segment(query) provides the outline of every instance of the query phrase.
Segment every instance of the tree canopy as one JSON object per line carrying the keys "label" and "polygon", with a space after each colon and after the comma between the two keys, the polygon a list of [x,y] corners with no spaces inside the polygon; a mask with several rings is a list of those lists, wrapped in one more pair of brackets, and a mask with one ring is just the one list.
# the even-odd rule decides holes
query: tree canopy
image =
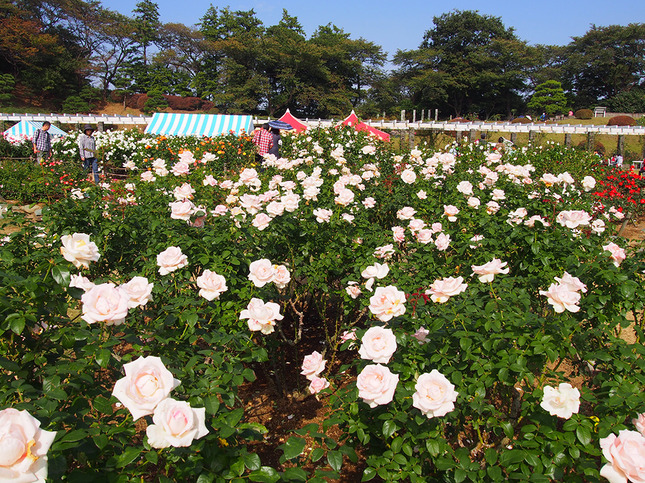
{"label": "tree canopy", "polygon": [[[285,10],[276,25],[265,25],[254,11],[209,6],[196,26],[161,22],[158,5],[152,0],[140,0],[129,14],[116,12],[96,0],[0,0],[0,91],[0,104],[10,105],[19,98],[53,109],[63,108],[90,109],[101,99],[127,100],[137,94],[194,96],[210,102],[214,112],[277,115],[287,109],[303,117],[341,117],[353,109],[367,116],[396,115],[400,109],[439,109],[442,116],[509,117],[531,109],[560,112],[563,104],[571,108],[592,107],[597,103],[628,109],[645,105],[645,23],[636,23],[625,26],[592,27],[584,36],[574,37],[567,46],[529,45],[499,18],[470,10],[454,10],[435,17],[426,32],[421,35],[418,49],[397,52],[390,60],[382,47],[364,38],[357,38],[332,23],[320,25],[308,36],[298,19]],[[550,81],[561,83],[555,101],[543,90]],[[388,59],[394,63],[394,70],[386,69]]]}

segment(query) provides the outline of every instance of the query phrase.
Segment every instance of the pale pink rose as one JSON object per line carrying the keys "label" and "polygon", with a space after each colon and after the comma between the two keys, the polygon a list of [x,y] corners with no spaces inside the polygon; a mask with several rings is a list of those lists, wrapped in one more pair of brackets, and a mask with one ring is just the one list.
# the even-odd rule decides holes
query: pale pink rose
{"label": "pale pink rose", "polygon": [[158,404],[169,396],[170,392],[179,385],[180,381],[174,378],[172,374],[164,365],[160,358],[155,356],[141,357],[124,365],[125,377],[116,381],[112,394],[131,412],[134,420],[153,413]]}
{"label": "pale pink rose", "polygon": [[610,258],[613,262],[616,267],[620,266],[621,263],[625,260],[626,256],[625,250],[614,243],[610,242],[609,244],[603,246],[603,250],[610,252]]}
{"label": "pale pink rose", "polygon": [[352,330],[347,330],[342,333],[340,338],[341,342],[345,342],[349,340],[357,340],[356,333],[356,329],[350,329]]}
{"label": "pale pink rose", "polygon": [[447,250],[449,247],[451,240],[450,236],[444,233],[440,233],[436,238],[435,241],[435,245],[438,250],[443,251]]}
{"label": "pale pink rose", "polygon": [[426,224],[423,220],[414,218],[409,222],[408,227],[413,233],[415,233],[425,228]]}
{"label": "pale pink rose", "polygon": [[508,274],[510,268],[504,268],[507,264],[507,262],[501,262],[501,260],[494,258],[493,260],[481,266],[471,265],[471,267],[474,273],[479,276],[478,278],[480,282],[487,283],[493,281],[496,274]]}
{"label": "pale pink rose", "polygon": [[200,288],[199,295],[207,300],[211,301],[217,298],[228,289],[226,282],[225,277],[214,272],[208,269],[206,269],[196,280],[197,286]]}
{"label": "pale pink rose", "polygon": [[473,195],[473,184],[468,181],[462,181],[456,187],[457,191],[467,196],[469,196]]}
{"label": "pale pink rose", "polygon": [[601,234],[605,231],[606,227],[605,223],[602,219],[597,219],[592,222],[591,227],[592,231],[597,234]]}
{"label": "pale pink rose", "polygon": [[415,387],[416,391],[413,395],[413,406],[420,410],[428,419],[435,417],[440,417],[452,411],[458,395],[453,384],[443,375],[435,369],[428,373],[421,374],[417,380]]}
{"label": "pale pink rose", "polygon": [[187,256],[183,254],[179,247],[172,246],[157,255],[157,264],[159,268],[158,270],[161,275],[165,275],[188,265]]}
{"label": "pale pink rose", "polygon": [[409,169],[406,169],[401,172],[401,180],[407,184],[411,184],[415,182],[417,178],[416,174],[413,170]]}
{"label": "pale pink rose", "polygon": [[548,303],[552,305],[557,313],[561,313],[567,310],[574,313],[579,311],[580,307],[577,305],[581,299],[581,295],[576,291],[571,290],[570,286],[563,284],[554,284],[556,283],[550,285],[549,289],[546,291],[539,291],[539,295],[544,295],[548,297]]}
{"label": "pale pink rose", "polygon": [[184,161],[180,161],[173,165],[171,172],[176,176],[180,176],[189,174],[190,170],[190,165]]}
{"label": "pale pink rose", "polygon": [[174,198],[178,201],[182,201],[186,199],[192,199],[195,191],[189,183],[184,183],[180,186],[176,187],[173,191]]}
{"label": "pale pink rose", "polygon": [[533,215],[528,219],[524,221],[524,224],[529,227],[533,228],[534,227],[536,222],[538,222],[542,224],[542,225],[546,227],[550,226],[550,224],[544,219],[539,215]]}
{"label": "pale pink rose", "polygon": [[416,210],[411,207],[407,206],[397,211],[397,218],[400,220],[409,220],[413,218],[416,213]]}
{"label": "pale pink rose", "polygon": [[267,284],[274,281],[275,271],[274,267],[270,260],[266,259],[260,259],[251,263],[249,267],[249,274],[248,278],[253,282],[256,287],[262,287]]}
{"label": "pale pink rose", "polygon": [[375,278],[369,278],[365,284],[365,289],[371,292],[372,290],[372,288],[375,282]]}
{"label": "pale pink rose", "polygon": [[156,179],[152,171],[144,171],[140,176],[141,180],[147,182],[154,182]]}
{"label": "pale pink rose", "polygon": [[497,202],[493,201],[489,201],[486,205],[486,210],[488,214],[494,214],[498,212],[500,208],[500,206]]}
{"label": "pale pink rose", "polygon": [[550,173],[545,173],[540,179],[541,183],[542,182],[548,187],[555,185],[560,183],[560,179],[556,176]]}
{"label": "pale pink rose", "polygon": [[405,239],[405,230],[403,227],[399,226],[394,226],[393,228],[392,226],[393,237],[395,241],[400,243],[404,241]]}
{"label": "pale pink rose", "polygon": [[540,406],[550,414],[565,419],[569,419],[573,413],[578,413],[580,404],[580,393],[578,389],[573,387],[568,383],[560,383],[557,389],[550,386],[545,386],[543,392],[543,397]]}
{"label": "pale pink rose", "polygon": [[311,394],[316,394],[325,389],[329,387],[329,383],[326,378],[323,378],[315,376],[310,379],[310,384],[308,388]]}
{"label": "pale pink rose", "polygon": [[645,436],[645,413],[640,413],[637,418],[633,419],[632,422],[641,435]]}
{"label": "pale pink rose", "polygon": [[361,276],[367,279],[374,278],[381,279],[388,275],[389,271],[389,268],[387,264],[381,264],[376,262],[372,265],[367,267],[362,271]]}
{"label": "pale pink rose", "polygon": [[290,273],[288,269],[285,265],[273,265],[274,272],[273,281],[277,288],[281,289],[287,286],[291,279]]}
{"label": "pale pink rose", "polygon": [[188,150],[184,150],[180,152],[179,157],[179,161],[187,163],[189,165],[195,164],[196,161],[194,156],[192,152]]}
{"label": "pale pink rose", "polygon": [[281,202],[276,201],[272,201],[266,206],[266,210],[269,215],[273,217],[281,216],[284,212],[285,208],[285,205]]}
{"label": "pale pink rose", "polygon": [[441,223],[440,222],[436,222],[431,225],[432,232],[435,233],[439,233],[443,231],[443,227]]}
{"label": "pale pink rose", "polygon": [[472,237],[471,237],[470,241],[472,244],[468,246],[472,249],[474,249],[478,248],[482,246],[482,240],[484,240],[484,236],[480,235],[476,235]]}
{"label": "pale pink rose", "polygon": [[203,182],[202,182],[204,186],[217,186],[218,184],[217,180],[215,179],[213,175],[206,175],[203,180]]}
{"label": "pale pink rose", "polygon": [[420,327],[413,335],[413,337],[417,339],[419,342],[419,344],[423,344],[427,342],[427,337],[429,334],[429,330],[425,329],[424,327]]}
{"label": "pale pink rose", "polygon": [[492,192],[492,200],[497,201],[503,200],[507,197],[505,197],[505,193],[503,190],[499,189],[494,189]]}
{"label": "pale pink rose", "polygon": [[463,283],[463,277],[452,278],[454,277],[449,277],[440,280],[436,280],[425,293],[431,296],[431,301],[438,303],[444,303],[448,301],[450,297],[455,296],[463,292],[467,289],[467,284]]}
{"label": "pale pink rose", "polygon": [[245,185],[255,185],[259,181],[258,174],[256,170],[252,168],[245,168],[240,174],[239,178],[239,182]]}
{"label": "pale pink rose", "polygon": [[396,338],[392,330],[388,328],[378,327],[374,326],[367,330],[361,340],[362,342],[359,353],[362,359],[370,360],[374,362],[387,364],[396,350],[397,346]]}
{"label": "pale pink rose", "polygon": [[585,176],[582,181],[582,185],[585,191],[589,191],[593,189],[596,185],[596,181],[593,177],[589,176]]}
{"label": "pale pink rose", "polygon": [[96,261],[100,258],[97,245],[89,240],[89,235],[81,233],[75,233],[72,235],[62,235],[61,240],[62,246],[60,250],[65,259],[66,260],[74,264],[74,266],[78,268],[82,267],[89,268],[89,262]]}
{"label": "pale pink rose", "polygon": [[145,304],[152,299],[152,294],[153,284],[148,282],[147,277],[135,276],[128,282],[119,286],[119,289],[125,293],[128,299],[128,308],[134,308],[145,305]]}
{"label": "pale pink rose", "polygon": [[262,213],[258,213],[254,218],[251,224],[259,230],[262,231],[267,228],[272,220],[272,218],[266,214]]}
{"label": "pale pink rose", "polygon": [[0,411],[0,481],[7,482],[27,483],[31,482],[44,483],[48,474],[48,462],[47,453],[56,436],[56,432],[41,430],[40,422],[25,410],[19,411],[13,408],[7,408]]}
{"label": "pale pink rose", "polygon": [[634,483],[641,483],[645,482],[645,437],[638,432],[627,430],[620,430],[618,436],[611,434],[605,438],[600,438],[600,446],[604,456],[608,462],[601,468],[600,475],[606,478],[612,483],[626,483],[630,481]]}
{"label": "pale pink rose", "polygon": [[562,211],[556,216],[556,220],[560,225],[565,226],[572,229],[581,226],[586,226],[590,224],[591,220],[591,216],[587,212],[580,210],[572,210],[568,211]]}
{"label": "pale pink rose", "polygon": [[305,376],[310,380],[311,380],[325,370],[326,361],[320,353],[315,351],[310,354],[304,357],[301,374]]}
{"label": "pale pink rose", "polygon": [[364,208],[373,208],[376,204],[376,202],[374,198],[373,197],[369,197],[364,200],[363,200],[362,204],[366,207]]}
{"label": "pale pink rose", "polygon": [[357,282],[350,281],[345,289],[347,293],[352,299],[355,299],[362,294],[361,290],[357,283]]}
{"label": "pale pink rose", "polygon": [[194,439],[198,439],[208,434],[208,430],[205,425],[205,408],[192,408],[187,402],[166,398],[155,408],[152,425],[147,426],[146,431],[149,445],[154,448],[161,449],[171,446],[176,447],[187,447],[191,445]]}
{"label": "pale pink rose", "polygon": [[389,244],[376,248],[373,254],[376,258],[383,259],[390,259],[393,254],[395,253],[394,247],[392,244]]}
{"label": "pale pink rose", "polygon": [[129,298],[124,292],[116,288],[114,284],[110,283],[105,283],[96,285],[82,295],[81,299],[82,303],[82,314],[81,318],[88,323],[104,322],[108,325],[119,325],[123,323],[128,312],[128,306]]}
{"label": "pale pink rose", "polygon": [[460,211],[456,206],[452,205],[444,205],[444,216],[446,216],[449,221],[453,222],[457,220],[457,216],[456,216],[459,212]]}
{"label": "pale pink rose", "polygon": [[300,196],[293,193],[291,193],[281,197],[281,201],[284,205],[285,210],[289,212],[294,212],[299,207]]}
{"label": "pale pink rose", "polygon": [[[312,187],[308,187],[303,190],[303,197],[307,200],[317,200],[317,196],[320,192],[320,188],[313,186]],[[326,210],[324,211],[328,211],[330,210]]]}
{"label": "pale pink rose", "polygon": [[354,216],[347,213],[345,213],[341,215],[341,218],[345,221],[351,224],[354,220],[355,218]]}
{"label": "pale pink rose", "polygon": [[568,287],[569,290],[575,292],[580,291],[586,294],[587,290],[586,285],[579,280],[578,278],[571,275],[565,271],[562,277],[554,277],[557,282]]}
{"label": "pale pink rose", "polygon": [[227,213],[228,211],[228,207],[224,205],[220,204],[219,203],[211,213],[215,216],[221,216]]}
{"label": "pale pink rose", "polygon": [[245,209],[249,214],[256,214],[261,210],[262,206],[262,201],[260,197],[256,195],[246,193],[239,198],[239,202],[241,207]]}
{"label": "pale pink rose", "polygon": [[228,190],[232,189],[234,184],[232,180],[225,180],[221,182],[220,181],[219,185],[221,189]]}
{"label": "pale pink rose", "polygon": [[153,161],[152,166],[155,170],[156,169],[166,168],[166,161],[160,158],[158,158],[154,161]]}
{"label": "pale pink rose", "polygon": [[319,208],[313,210],[313,213],[316,218],[316,221],[319,223],[329,222],[333,213],[332,210],[331,210]]}
{"label": "pale pink rose", "polygon": [[575,181],[573,177],[567,172],[563,172],[565,173],[560,173],[558,176],[558,180],[566,186],[566,185],[570,185],[574,183]]}
{"label": "pale pink rose", "polygon": [[342,189],[338,194],[335,199],[335,203],[343,206],[347,206],[353,202],[354,198],[354,193],[349,189]]}
{"label": "pale pink rose", "polygon": [[423,200],[427,199],[427,195],[426,191],[422,190],[420,190],[417,194],[417,196],[418,198]]}
{"label": "pale pink rose", "polygon": [[393,317],[399,316],[405,313],[405,293],[399,290],[394,286],[389,286],[385,287],[378,287],[372,297],[370,297],[370,303],[369,308],[372,314],[378,319],[384,322],[390,321]]}
{"label": "pale pink rose", "polygon": [[492,162],[496,162],[500,161],[501,157],[501,154],[497,153],[488,153],[486,157],[487,161]]}
{"label": "pale pink rose", "polygon": [[193,213],[195,208],[194,204],[188,200],[182,201],[177,201],[169,203],[171,210],[171,214],[170,216],[172,219],[189,220]]}
{"label": "pale pink rose", "polygon": [[418,242],[423,244],[427,244],[433,241],[432,237],[433,233],[433,231],[429,229],[421,229],[416,233],[416,237]]}
{"label": "pale pink rose", "polygon": [[283,320],[283,316],[279,312],[280,308],[278,304],[271,302],[266,303],[257,298],[252,298],[247,307],[247,309],[241,311],[240,315],[240,319],[248,319],[248,326],[251,331],[260,331],[266,335],[274,332],[275,320]]}
{"label": "pale pink rose", "polygon": [[467,201],[468,206],[475,209],[478,209],[481,203],[478,197],[469,197]]}
{"label": "pale pink rose", "polygon": [[524,218],[528,215],[528,211],[524,208],[522,207],[510,212],[508,215],[508,220],[507,220],[509,224],[518,224],[522,223]]}
{"label": "pale pink rose", "polygon": [[69,288],[78,288],[83,290],[86,292],[95,286],[95,284],[85,277],[78,274],[70,275],[70,281]]}
{"label": "pale pink rose", "polygon": [[374,365],[367,365],[358,376],[356,381],[356,385],[359,391],[359,397],[372,408],[390,403],[393,398],[395,390],[399,380],[399,375],[392,373],[387,367],[380,364]]}

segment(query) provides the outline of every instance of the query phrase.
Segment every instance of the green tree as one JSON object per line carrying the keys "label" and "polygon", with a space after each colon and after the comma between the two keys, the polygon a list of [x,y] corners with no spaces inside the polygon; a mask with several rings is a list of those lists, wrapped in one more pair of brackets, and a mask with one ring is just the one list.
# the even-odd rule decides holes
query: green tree
{"label": "green tree", "polygon": [[527,106],[532,112],[538,114],[544,112],[550,117],[561,114],[567,110],[567,100],[560,82],[553,80],[549,80],[537,86],[535,91],[528,103]]}
{"label": "green tree", "polygon": [[520,94],[525,88],[525,70],[527,62],[527,44],[516,37],[513,28],[506,28],[499,17],[481,15],[475,11],[455,11],[433,18],[434,27],[426,32],[418,51],[398,52],[393,61],[402,67],[396,75],[406,83],[415,105],[422,107],[437,105],[450,108],[456,117],[473,111],[486,117],[493,113],[505,113],[509,115],[514,105],[521,101]]}
{"label": "green tree", "polygon": [[10,74],[0,74],[0,103],[5,104],[11,100],[13,96],[12,92],[15,86],[15,77]]}
{"label": "green tree", "polygon": [[159,111],[168,107],[168,104],[166,100],[163,95],[163,91],[159,88],[155,88],[147,92],[148,97],[144,105],[143,109],[144,113],[149,114]]}
{"label": "green tree", "polygon": [[600,101],[611,98],[642,84],[645,79],[645,23],[636,23],[625,26],[613,25],[606,27],[592,26],[590,30],[580,37],[574,37],[572,42],[567,46],[561,60],[563,73],[563,87],[575,96],[576,107],[589,107]]}

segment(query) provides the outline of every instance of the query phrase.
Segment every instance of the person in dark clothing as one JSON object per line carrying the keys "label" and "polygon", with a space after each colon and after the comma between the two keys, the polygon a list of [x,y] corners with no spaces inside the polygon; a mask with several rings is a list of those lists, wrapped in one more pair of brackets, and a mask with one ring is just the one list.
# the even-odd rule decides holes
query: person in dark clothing
{"label": "person in dark clothing", "polygon": [[276,128],[271,128],[272,141],[272,145],[267,154],[272,154],[279,158],[280,158],[280,152],[279,152],[281,141],[280,130]]}

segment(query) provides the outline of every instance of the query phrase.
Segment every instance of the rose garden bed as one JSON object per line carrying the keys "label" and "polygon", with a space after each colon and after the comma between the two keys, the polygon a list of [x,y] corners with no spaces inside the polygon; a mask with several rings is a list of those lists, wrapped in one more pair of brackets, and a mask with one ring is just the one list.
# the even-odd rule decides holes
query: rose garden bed
{"label": "rose garden bed", "polygon": [[[625,212],[637,216],[643,203],[640,177],[602,172],[594,156],[553,145],[497,153],[454,144],[439,152],[424,148],[401,154],[361,133],[346,128],[284,137],[283,159],[268,159],[254,167],[251,140],[229,136],[212,140],[151,138],[132,133],[106,134],[99,144],[109,162],[127,169],[128,179],[100,185],[65,185],[61,199],[50,203],[37,226],[13,215],[6,222],[16,227],[1,246],[2,382],[2,419],[0,476],[48,471],[51,481],[368,481],[596,480],[642,477],[645,454],[643,382],[643,243],[616,236]],[[56,155],[64,165],[74,153],[62,143]],[[619,330],[630,327],[634,337],[625,341]]]}

